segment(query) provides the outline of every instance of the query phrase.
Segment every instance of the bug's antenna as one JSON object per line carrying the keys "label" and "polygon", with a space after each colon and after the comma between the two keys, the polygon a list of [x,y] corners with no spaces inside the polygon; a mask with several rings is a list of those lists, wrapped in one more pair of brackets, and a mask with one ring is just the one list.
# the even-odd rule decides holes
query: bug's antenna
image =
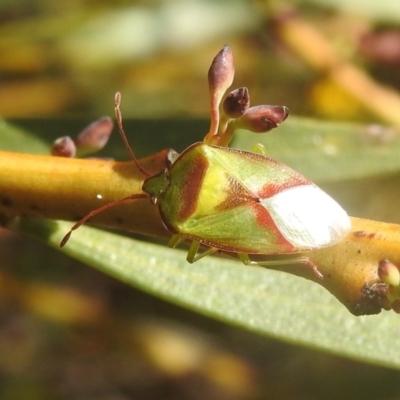
{"label": "bug's antenna", "polygon": [[122,139],[127,150],[140,172],[148,177],[151,177],[152,175],[140,165],[138,160],[131,148],[128,141],[123,127],[122,120],[122,114],[120,109],[121,101],[121,93],[117,92],[115,96],[115,113],[119,129],[119,132]]}
{"label": "bug's antenna", "polygon": [[119,204],[128,200],[134,200],[143,198],[144,199],[148,199],[149,195],[142,193],[144,194],[134,194],[117,200],[109,203],[94,210],[90,212],[76,223],[64,237],[60,243],[60,247],[62,247],[66,244],[70,237],[73,231],[77,229],[88,221],[89,219],[102,212]]}
{"label": "bug's antenna", "polygon": [[[63,247],[68,241],[73,231],[74,231],[84,224],[91,218],[102,212],[119,204],[128,200],[145,199],[149,198],[148,194],[142,193],[140,194],[133,194],[106,204],[90,212],[73,225],[69,232],[65,235],[60,244],[60,247]],[[127,150],[138,169],[142,174],[148,177],[153,176],[139,164],[139,162],[131,148],[129,144],[123,127],[122,120],[122,116],[120,108],[121,100],[121,95],[118,91],[115,96],[115,113],[119,129],[120,135]]]}

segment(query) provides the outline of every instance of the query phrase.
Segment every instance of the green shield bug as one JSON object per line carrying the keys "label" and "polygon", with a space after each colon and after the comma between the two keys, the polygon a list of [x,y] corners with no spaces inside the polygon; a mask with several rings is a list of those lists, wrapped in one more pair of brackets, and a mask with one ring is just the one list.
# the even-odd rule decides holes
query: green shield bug
{"label": "green shield bug", "polygon": [[[225,100],[223,117],[219,116],[219,107],[226,88],[230,86],[233,78],[232,50],[226,45],[214,60],[209,72],[212,114],[210,131],[203,142],[195,143],[182,152],[165,170],[153,176],[142,168],[129,146],[123,129],[120,108],[120,93],[116,95],[116,116],[122,138],[138,168],[146,177],[142,187],[143,193],[129,196],[93,211],[74,225],[60,244],[64,246],[72,232],[97,213],[127,200],[148,199],[157,206],[163,224],[172,235],[169,245],[173,248],[186,239],[191,241],[187,258],[188,262],[194,262],[206,255],[219,251],[236,254],[245,265],[274,265],[292,262],[304,263],[312,268],[318,277],[323,277],[309,258],[298,253],[333,245],[343,239],[350,229],[350,219],[338,203],[309,180],[289,167],[264,155],[226,147],[236,127],[247,127],[256,132],[267,131],[286,119],[288,112],[286,107],[274,106],[261,106],[249,108],[249,99],[247,89],[232,92]],[[295,255],[291,259],[253,261],[250,255]],[[199,252],[200,245],[206,248],[203,252]]]}

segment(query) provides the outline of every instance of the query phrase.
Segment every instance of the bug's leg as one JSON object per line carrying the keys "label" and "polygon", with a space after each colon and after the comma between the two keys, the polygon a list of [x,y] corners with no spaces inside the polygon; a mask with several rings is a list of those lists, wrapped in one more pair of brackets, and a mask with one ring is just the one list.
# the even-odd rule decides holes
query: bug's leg
{"label": "bug's leg", "polygon": [[[192,241],[189,248],[187,258],[188,263],[193,263],[204,257],[217,251],[219,250],[216,248],[211,247],[206,250],[203,252],[198,254],[198,250],[200,246],[200,242],[196,241]],[[184,241],[185,241],[185,237],[181,235],[177,234],[174,234],[171,238],[168,244],[169,247],[174,248]]]}
{"label": "bug's leg", "polygon": [[256,143],[253,147],[252,150],[252,152],[265,156],[266,156],[266,149],[264,145],[260,143]]}
{"label": "bug's leg", "polygon": [[192,241],[191,245],[190,245],[187,257],[187,261],[190,263],[193,263],[206,256],[218,251],[218,249],[213,247],[210,247],[206,250],[201,253],[197,253],[200,246],[200,242],[196,241]]}
{"label": "bug's leg", "polygon": [[242,263],[246,265],[257,266],[262,266],[269,267],[267,266],[285,265],[291,263],[299,263],[304,264],[310,268],[311,268],[313,272],[319,279],[323,279],[323,276],[314,263],[307,257],[300,257],[292,259],[278,260],[265,260],[257,261],[251,260],[248,254],[238,253],[238,257]]}
{"label": "bug's leg", "polygon": [[303,261],[299,261],[307,266],[312,269],[313,273],[315,274],[317,278],[322,279],[324,278],[323,274],[319,271],[316,265],[307,257],[302,257],[300,258],[304,260]]}
{"label": "bug's leg", "polygon": [[186,239],[182,236],[178,234],[174,234],[169,241],[167,245],[167,246],[171,248],[175,248]]}

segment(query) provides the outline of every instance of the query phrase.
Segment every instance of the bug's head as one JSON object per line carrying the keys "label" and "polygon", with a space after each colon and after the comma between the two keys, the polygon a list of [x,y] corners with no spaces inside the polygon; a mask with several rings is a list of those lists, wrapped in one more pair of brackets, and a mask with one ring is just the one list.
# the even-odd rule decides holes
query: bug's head
{"label": "bug's head", "polygon": [[156,204],[158,200],[167,189],[170,183],[170,175],[168,169],[164,169],[164,170],[153,176],[146,179],[143,184],[142,187],[143,192],[147,193],[150,197],[153,204]]}

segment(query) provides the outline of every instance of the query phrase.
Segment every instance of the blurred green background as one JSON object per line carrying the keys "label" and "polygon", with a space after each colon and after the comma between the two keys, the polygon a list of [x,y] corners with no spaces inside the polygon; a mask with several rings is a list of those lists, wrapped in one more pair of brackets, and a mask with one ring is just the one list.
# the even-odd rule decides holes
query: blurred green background
{"label": "blurred green background", "polygon": [[[248,86],[253,104],[280,104],[288,106],[293,114],[329,119],[348,120],[371,123],[384,121],[329,75],[308,63],[304,54],[310,50],[321,51],[308,42],[295,51],[282,37],[279,29],[289,16],[296,15],[327,39],[341,61],[354,65],[379,84],[399,89],[400,39],[400,4],[393,0],[338,1],[261,1],[227,0],[72,1],[67,2],[17,0],[0,2],[0,115],[6,118],[59,118],[83,125],[100,116],[113,114],[115,91],[123,92],[123,118],[182,119],[203,118],[207,127],[208,109],[207,71],[213,57],[225,43],[231,44],[234,54],[236,72],[235,87]],[[187,311],[129,287],[29,239],[1,229],[0,252],[0,399],[12,399],[270,399],[397,399],[400,387],[398,372],[336,357],[268,339]]]}

